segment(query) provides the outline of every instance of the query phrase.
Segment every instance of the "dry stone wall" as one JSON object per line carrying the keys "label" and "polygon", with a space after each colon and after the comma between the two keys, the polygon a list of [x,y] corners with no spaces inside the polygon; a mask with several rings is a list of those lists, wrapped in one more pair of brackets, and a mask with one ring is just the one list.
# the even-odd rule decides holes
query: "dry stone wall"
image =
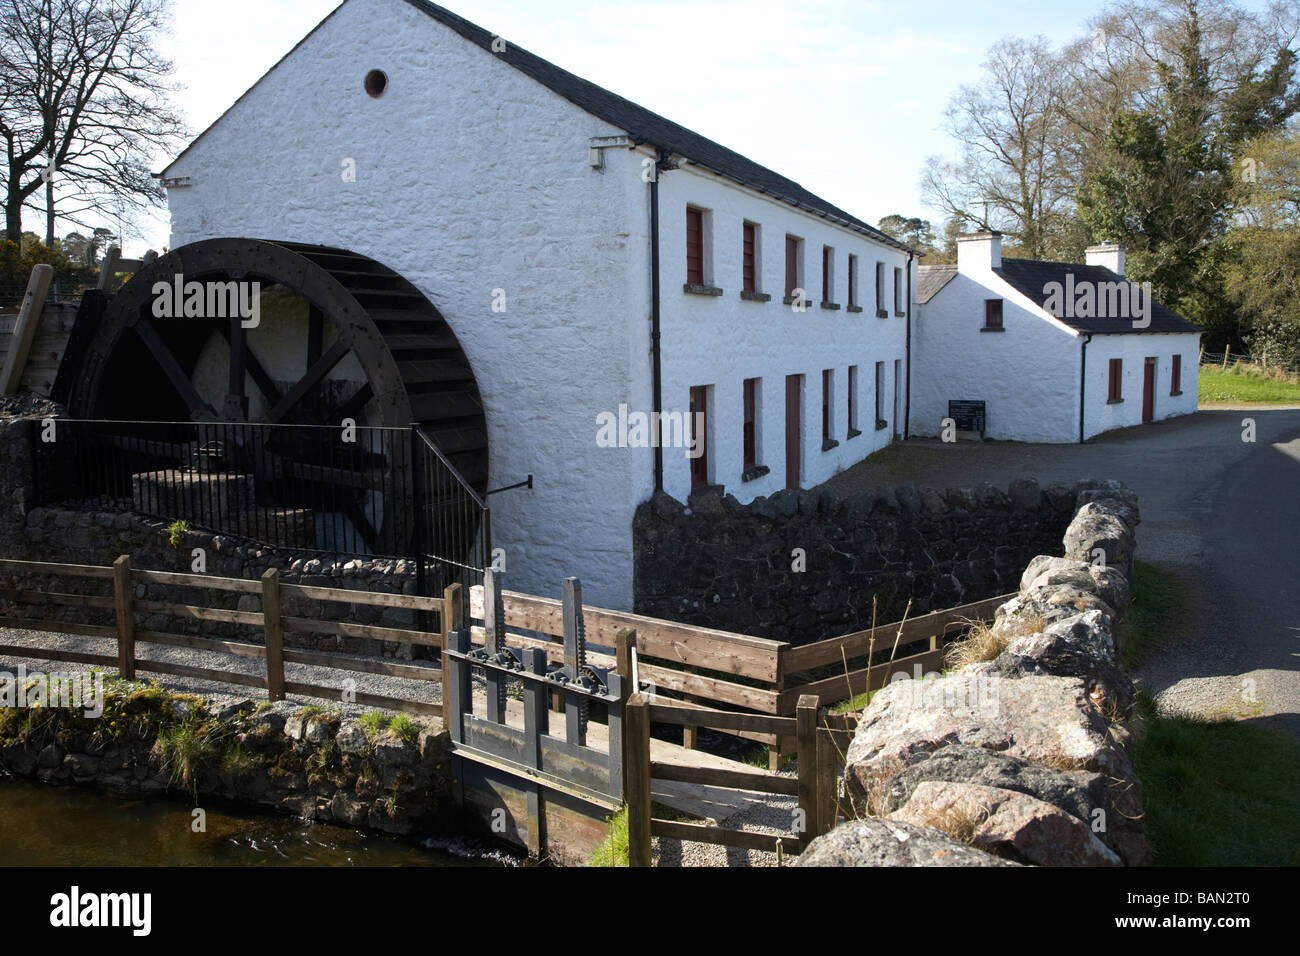
{"label": "dry stone wall", "polygon": [[[1132,866],[1144,863],[1149,854],[1143,826],[1141,785],[1134,770],[1129,726],[1135,687],[1116,662],[1117,625],[1131,603],[1128,586],[1139,518],[1136,494],[1115,481],[1080,489],[1076,513],[1064,534],[1065,557],[1038,556],[1025,567],[1018,595],[999,607],[991,630],[1000,650],[996,657],[927,681],[900,680],[880,690],[864,710],[846,757],[845,786],[857,819],[813,841],[799,865],[858,865],[881,856],[880,845],[897,836],[888,825],[910,824],[909,839],[939,840],[947,865],[967,865],[969,858],[953,848],[976,848],[1003,860],[1032,865]],[[915,861],[927,865],[942,862],[931,852]]]}
{"label": "dry stone wall", "polygon": [[638,508],[634,526],[637,613],[797,643],[833,637],[880,622],[900,620],[910,596],[914,615],[1012,592],[1029,560],[1040,553],[1057,553],[1062,534],[1074,514],[1079,491],[1096,486],[1096,481],[1042,487],[1032,479],[1020,479],[1004,490],[991,485],[938,491],[906,484],[844,497],[833,491],[782,491],[744,506],[715,487],[692,494],[685,505],[662,493]]}

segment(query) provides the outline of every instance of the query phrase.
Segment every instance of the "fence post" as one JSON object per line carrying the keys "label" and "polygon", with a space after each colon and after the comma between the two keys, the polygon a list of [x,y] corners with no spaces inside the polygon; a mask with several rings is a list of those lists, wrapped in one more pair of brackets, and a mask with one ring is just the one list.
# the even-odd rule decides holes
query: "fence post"
{"label": "fence post", "polygon": [[818,698],[810,693],[799,697],[796,709],[797,773],[798,805],[803,817],[803,827],[800,832],[801,846],[806,846],[807,842],[816,834],[819,806],[817,791],[818,770],[817,761],[817,720]]}
{"label": "fence post", "polygon": [[[524,684],[524,738],[525,764],[531,769],[541,769],[541,736],[548,733],[548,715],[545,689],[538,681],[526,680]],[[526,843],[528,851],[531,855],[540,857],[546,844],[541,807],[541,787],[535,782],[530,782],[526,792],[527,822]],[[539,648],[526,648],[523,652],[523,665],[528,673],[538,676],[545,675],[547,662],[545,652]]]}
{"label": "fence post", "polygon": [[443,594],[443,611],[441,617],[441,636],[440,653],[442,717],[446,720],[451,684],[449,662],[447,651],[451,645],[451,634],[463,628],[463,609],[461,595],[461,584],[453,583],[445,588]]}
{"label": "fence post", "polygon": [[1230,344],[1225,344],[1225,350],[1223,363],[1222,367],[1225,371],[1227,367],[1229,354],[1231,349]]}
{"label": "fence post", "polygon": [[650,725],[647,700],[638,691],[629,698],[625,713],[627,774],[625,780],[626,802],[628,825],[628,845],[629,867],[646,867],[652,865],[651,838]]}
{"label": "fence post", "polygon": [[133,603],[133,589],[131,581],[131,561],[129,555],[121,555],[114,561],[114,600],[118,647],[118,664],[119,676],[125,680],[133,680],[135,676],[134,658],[135,630]]}
{"label": "fence post", "polygon": [[619,775],[617,793],[625,795],[624,789],[627,778],[627,763],[626,710],[627,702],[631,695],[637,691],[632,678],[631,658],[636,638],[635,628],[622,628],[615,634],[615,674],[618,679],[618,692],[619,704],[608,709],[609,744],[612,755],[617,747],[618,761],[616,769]]}
{"label": "fence post", "polygon": [[838,795],[837,790],[838,772],[838,762],[837,753],[833,738],[829,729],[819,729],[816,733],[818,774],[819,812],[817,829],[813,835],[818,836],[831,831],[838,824]]}
{"label": "fence post", "polygon": [[279,575],[277,568],[268,568],[262,576],[262,611],[264,622],[264,640],[265,646],[268,701],[282,701],[285,695],[284,684],[283,640],[281,618],[281,597]]}
{"label": "fence post", "polygon": [[[488,568],[484,574],[484,623],[486,634],[486,652],[493,657],[501,653],[506,643],[506,626],[501,585],[501,573]],[[505,723],[506,705],[506,684],[496,670],[488,668],[486,672],[486,687],[487,719],[497,723]]]}

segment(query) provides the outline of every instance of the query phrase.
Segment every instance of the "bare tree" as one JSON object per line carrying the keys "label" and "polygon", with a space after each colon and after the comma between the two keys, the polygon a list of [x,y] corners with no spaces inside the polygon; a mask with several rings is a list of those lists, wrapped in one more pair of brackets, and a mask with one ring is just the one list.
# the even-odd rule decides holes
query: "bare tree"
{"label": "bare tree", "polygon": [[922,188],[928,200],[951,218],[977,227],[1002,231],[1025,253],[1040,259],[1050,252],[1057,219],[1069,214],[1069,190],[1061,175],[1059,136],[1056,123],[1060,93],[1056,56],[1042,37],[1029,40],[1004,37],[990,49],[979,84],[959,88],[946,110],[946,129],[959,145],[955,161],[931,156],[922,173]]}
{"label": "bare tree", "polygon": [[162,190],[150,175],[148,163],[154,151],[172,146],[183,132],[182,121],[169,105],[171,62],[157,52],[154,44],[167,22],[166,0],[0,0],[0,136],[7,151],[2,171],[6,237],[14,240],[22,234],[22,212],[44,188],[47,242],[53,240],[56,203],[68,204],[63,217],[78,226],[111,211],[139,209],[162,202]]}

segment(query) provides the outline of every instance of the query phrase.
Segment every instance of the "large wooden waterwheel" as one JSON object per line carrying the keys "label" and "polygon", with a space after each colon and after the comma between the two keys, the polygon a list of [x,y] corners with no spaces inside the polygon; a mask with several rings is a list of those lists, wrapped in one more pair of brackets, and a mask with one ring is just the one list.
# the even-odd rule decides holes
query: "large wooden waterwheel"
{"label": "large wooden waterwheel", "polygon": [[[256,449],[238,437],[220,451],[235,466],[256,470],[260,496],[263,486],[316,488],[315,500],[340,502],[371,553],[408,553],[410,504],[390,489],[412,487],[411,480],[393,480],[393,472],[409,469],[409,448],[378,430],[417,423],[469,485],[482,495],[488,476],[488,443],[483,408],[474,374],[457,338],[435,307],[408,281],[375,260],[343,249],[252,239],[212,239],[181,247],[151,262],[110,299],[86,344],[68,388],[68,409],[73,418],[121,421],[189,421],[199,444],[215,435],[255,436]],[[261,318],[256,328],[245,328],[240,316],[157,317],[154,307],[158,283],[173,284],[179,275],[182,282],[258,282],[261,290]],[[326,430],[311,432],[310,426],[336,428],[349,418],[369,437],[350,448],[342,448]],[[222,423],[254,422],[299,427],[222,430]],[[387,474],[382,504],[376,508],[376,474]]]}

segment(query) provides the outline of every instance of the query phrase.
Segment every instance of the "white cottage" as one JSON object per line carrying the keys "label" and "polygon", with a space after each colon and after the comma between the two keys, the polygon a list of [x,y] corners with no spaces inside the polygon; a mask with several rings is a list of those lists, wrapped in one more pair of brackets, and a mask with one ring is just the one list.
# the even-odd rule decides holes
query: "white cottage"
{"label": "white cottage", "polygon": [[1080,442],[1107,430],[1191,413],[1197,409],[1198,328],[1152,299],[1148,289],[1126,281],[1124,247],[1104,244],[1086,250],[1086,265],[1002,258],[1000,234],[984,233],[958,238],[958,264],[921,267],[918,278],[918,313],[913,335],[913,369],[910,429],[915,435],[938,436],[949,416],[962,425],[974,422],[959,413],[983,402],[985,438],[1033,442]]}
{"label": "white cottage", "polygon": [[[487,486],[495,489],[534,475],[534,485],[492,497],[494,545],[505,550],[509,586],[550,595],[566,575],[580,575],[591,603],[628,608],[633,600],[633,511],[659,487],[682,500],[702,484],[718,484],[744,502],[785,488],[813,486],[906,433],[914,256],[910,249],[769,169],[561,69],[431,3],[420,0],[346,0],[165,169],[174,248],[227,236],[326,246],[375,260],[412,284],[449,324],[474,374],[487,432]],[[683,447],[646,448],[638,416],[688,414],[702,424],[702,455]],[[254,358],[275,348],[275,329],[257,329],[247,339]]]}

